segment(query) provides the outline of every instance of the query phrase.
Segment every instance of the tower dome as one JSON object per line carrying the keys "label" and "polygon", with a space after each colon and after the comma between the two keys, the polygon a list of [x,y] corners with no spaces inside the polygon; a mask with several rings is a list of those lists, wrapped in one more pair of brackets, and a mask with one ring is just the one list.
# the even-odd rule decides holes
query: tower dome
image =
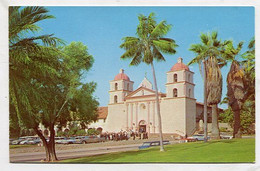
{"label": "tower dome", "polygon": [[119,74],[116,75],[114,79],[115,81],[118,80],[125,80],[130,81],[129,77],[124,73],[124,69],[120,69]]}
{"label": "tower dome", "polygon": [[185,70],[190,71],[188,66],[187,66],[183,63],[183,59],[180,57],[179,56],[178,61],[171,69],[171,71],[176,71]]}

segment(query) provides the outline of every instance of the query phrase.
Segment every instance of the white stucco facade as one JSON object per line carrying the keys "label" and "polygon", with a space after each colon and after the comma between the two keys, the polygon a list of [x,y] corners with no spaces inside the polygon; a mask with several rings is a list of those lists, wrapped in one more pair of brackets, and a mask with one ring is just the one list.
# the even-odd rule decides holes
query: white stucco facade
{"label": "white stucco facade", "polygon": [[[125,130],[139,131],[141,129],[149,133],[159,133],[158,126],[158,117],[155,99],[155,92],[152,88],[152,84],[145,78],[136,90],[133,90],[133,86],[134,82],[129,79],[122,69],[119,74],[110,82],[110,89],[109,94],[110,98],[108,106],[108,114],[102,131],[115,132]],[[196,131],[196,100],[194,97],[194,91],[193,74],[186,65],[183,64],[181,58],[179,58],[177,63],[173,66],[171,70],[165,74],[167,81],[165,84],[166,88],[166,93],[159,93],[160,110],[162,121],[162,129],[163,133],[172,133],[190,136]]]}

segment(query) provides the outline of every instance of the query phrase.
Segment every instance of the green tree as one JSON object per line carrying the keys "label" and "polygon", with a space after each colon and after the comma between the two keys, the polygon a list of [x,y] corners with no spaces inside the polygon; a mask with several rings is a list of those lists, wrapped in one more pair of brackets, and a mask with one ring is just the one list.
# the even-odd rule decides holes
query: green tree
{"label": "green tree", "polygon": [[[253,127],[252,126],[255,122],[255,105],[254,101],[248,100],[246,101],[245,101],[243,105],[240,113],[241,127],[241,131],[242,133],[251,134],[255,132]],[[231,107],[229,105],[228,109],[224,110],[219,116],[219,121],[221,121],[225,123],[230,123],[228,124],[232,127],[234,127],[234,114]],[[228,104],[228,101],[227,102]]]}
{"label": "green tree", "polygon": [[219,133],[218,120],[218,103],[220,103],[222,94],[222,85],[223,83],[221,71],[221,67],[225,65],[225,61],[221,58],[223,52],[223,48],[228,42],[229,41],[224,41],[218,40],[218,36],[217,32],[213,32],[207,34],[203,33],[200,35],[201,43],[197,44],[192,44],[189,50],[194,52],[194,53],[198,55],[188,63],[188,65],[195,64],[199,64],[199,66],[201,74],[202,74],[201,69],[201,65],[203,60],[205,60],[205,66],[206,72],[203,74],[206,74],[206,80],[204,84],[206,84],[206,92],[207,104],[203,104],[206,105],[211,105],[212,107],[212,138],[217,139],[221,138],[220,137]]}
{"label": "green tree", "polygon": [[138,16],[139,24],[137,27],[137,31],[136,33],[138,37],[124,37],[123,40],[124,42],[119,47],[125,49],[125,53],[121,57],[121,59],[131,59],[130,65],[138,65],[142,62],[146,63],[147,65],[151,65],[153,75],[155,90],[157,111],[159,124],[160,138],[160,151],[164,151],[162,141],[162,130],[160,110],[158,91],[155,73],[154,64],[153,65],[154,60],[159,62],[160,61],[165,61],[165,59],[161,53],[171,54],[175,54],[177,45],[173,39],[163,37],[169,32],[172,26],[170,25],[164,20],[157,24],[154,13],[150,13],[148,17],[141,15]]}
{"label": "green tree", "polygon": [[[9,66],[9,79],[10,109],[10,123],[16,119],[20,127],[24,126],[28,129],[33,129],[42,140],[45,148],[47,161],[53,161],[57,160],[55,149],[54,135],[55,136],[54,126],[58,124],[63,124],[75,118],[71,116],[72,101],[76,99],[87,99],[89,103],[94,103],[93,108],[89,108],[87,115],[94,115],[84,119],[82,112],[83,106],[76,106],[77,112],[73,112],[78,115],[78,119],[83,121],[93,118],[96,113],[96,108],[98,103],[95,98],[84,97],[78,97],[75,95],[77,91],[82,91],[83,87],[89,86],[89,90],[95,91],[95,85],[92,83],[81,84],[82,74],[90,69],[94,61],[93,57],[88,54],[86,46],[81,43],[74,42],[63,48],[59,48],[56,46],[64,42],[52,35],[29,36],[40,29],[36,24],[37,22],[46,19],[53,18],[44,7],[25,7],[21,9],[18,7],[9,7],[9,53],[10,57]],[[50,138],[48,143],[39,128],[40,123],[50,130]]]}

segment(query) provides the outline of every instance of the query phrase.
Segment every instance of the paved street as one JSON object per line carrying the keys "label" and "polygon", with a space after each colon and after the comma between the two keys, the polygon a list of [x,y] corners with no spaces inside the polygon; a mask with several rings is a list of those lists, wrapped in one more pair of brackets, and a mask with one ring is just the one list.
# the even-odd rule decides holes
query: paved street
{"label": "paved street", "polygon": [[[57,156],[59,160],[71,158],[75,158],[87,156],[102,154],[110,153],[115,152],[127,151],[132,150],[137,150],[138,148],[141,144],[130,144],[128,145],[113,146],[105,147],[83,148],[73,149],[67,150],[63,150],[57,151]],[[29,152],[31,153],[26,153],[10,154],[10,162],[39,162],[45,158],[45,152],[35,152],[33,153]]]}

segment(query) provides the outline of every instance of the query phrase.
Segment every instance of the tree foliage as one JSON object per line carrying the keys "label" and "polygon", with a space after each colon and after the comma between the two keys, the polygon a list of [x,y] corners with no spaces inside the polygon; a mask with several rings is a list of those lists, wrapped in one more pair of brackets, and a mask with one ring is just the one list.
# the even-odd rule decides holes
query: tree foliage
{"label": "tree foliage", "polygon": [[[80,42],[72,42],[70,45],[57,47],[65,43],[52,35],[30,36],[41,29],[35,24],[42,20],[53,18],[53,16],[47,14],[48,10],[43,7],[25,7],[21,9],[20,7],[9,7],[9,49],[10,59],[9,63],[10,73],[9,81],[10,85],[10,126],[13,127],[15,121],[20,127],[24,126],[28,129],[33,129],[39,135],[42,140],[46,150],[46,161],[52,161],[57,160],[55,149],[54,135],[55,136],[54,126],[58,125],[63,126],[68,121],[74,120],[75,118],[81,122],[86,123],[96,119],[96,112],[98,104],[97,100],[92,96],[96,86],[96,83],[81,83],[82,75],[92,67],[94,59],[87,51],[87,46]],[[50,130],[50,139],[48,143],[39,128],[40,123]]]}

